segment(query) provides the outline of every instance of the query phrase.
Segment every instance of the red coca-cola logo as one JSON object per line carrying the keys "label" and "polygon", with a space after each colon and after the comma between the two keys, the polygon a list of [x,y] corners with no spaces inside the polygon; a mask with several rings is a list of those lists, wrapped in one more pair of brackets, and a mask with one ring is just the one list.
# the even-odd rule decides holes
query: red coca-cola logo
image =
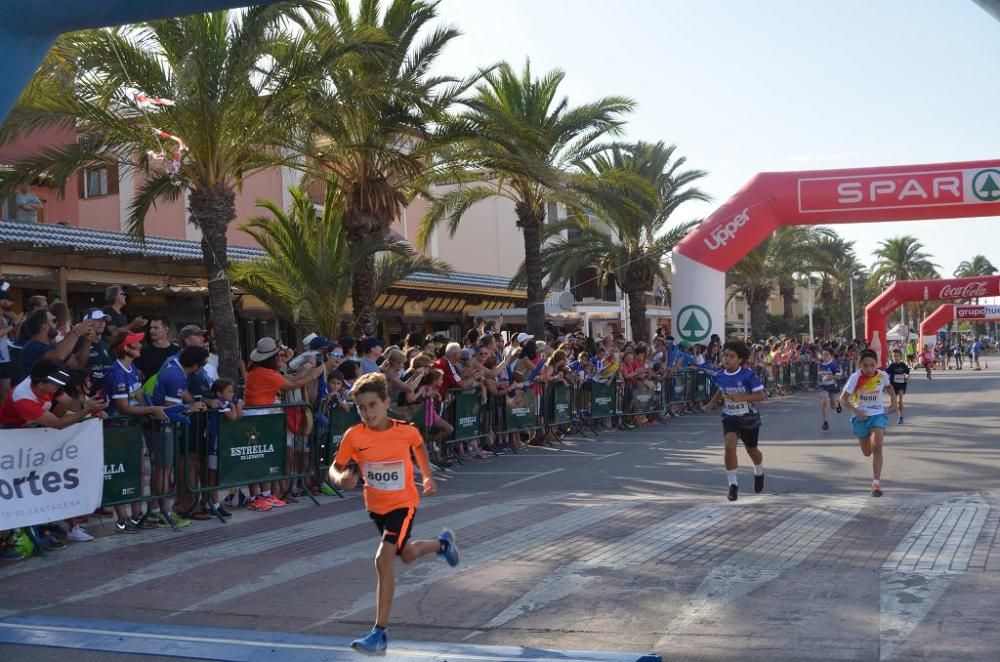
{"label": "red coca-cola logo", "polygon": [[989,296],[988,289],[988,282],[984,281],[976,281],[978,282],[969,283],[963,286],[954,286],[944,285],[941,290],[938,297],[940,299],[958,299],[973,298]]}
{"label": "red coca-cola logo", "polygon": [[879,308],[879,314],[883,316],[895,309],[899,306],[898,300],[894,298],[890,298],[889,300],[882,304]]}

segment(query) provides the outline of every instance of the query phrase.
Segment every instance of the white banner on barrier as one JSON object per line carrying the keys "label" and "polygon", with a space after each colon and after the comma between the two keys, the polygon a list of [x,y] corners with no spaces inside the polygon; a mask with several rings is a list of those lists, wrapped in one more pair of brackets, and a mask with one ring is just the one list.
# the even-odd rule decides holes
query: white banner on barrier
{"label": "white banner on barrier", "polygon": [[102,422],[96,418],[60,430],[41,428],[0,430],[0,530],[10,529],[66,519],[91,513],[100,506],[104,479]]}

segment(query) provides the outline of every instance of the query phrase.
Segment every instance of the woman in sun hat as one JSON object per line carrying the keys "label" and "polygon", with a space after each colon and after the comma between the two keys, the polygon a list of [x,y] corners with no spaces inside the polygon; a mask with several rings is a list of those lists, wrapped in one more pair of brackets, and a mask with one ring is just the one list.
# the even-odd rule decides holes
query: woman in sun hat
{"label": "woman in sun hat", "polygon": [[[324,365],[317,365],[290,380],[279,371],[284,365],[282,358],[282,347],[274,338],[264,337],[257,341],[255,348],[250,354],[251,363],[248,369],[244,390],[244,400],[247,407],[272,405],[280,402],[280,392],[298,389],[318,378],[324,369]],[[250,485],[251,499],[247,508],[256,511],[265,511],[277,506],[285,506],[285,502],[271,492],[271,483]],[[290,456],[293,449],[290,445],[285,452]],[[291,467],[291,460],[289,456],[287,465]],[[281,489],[280,484],[276,484],[275,489]]]}

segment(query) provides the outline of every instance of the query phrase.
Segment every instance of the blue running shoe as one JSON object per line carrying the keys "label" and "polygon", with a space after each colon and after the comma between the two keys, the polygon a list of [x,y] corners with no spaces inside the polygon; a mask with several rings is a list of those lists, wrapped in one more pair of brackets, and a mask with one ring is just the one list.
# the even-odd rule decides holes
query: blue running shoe
{"label": "blue running shoe", "polygon": [[351,643],[351,647],[355,650],[366,655],[377,656],[385,655],[387,651],[387,636],[384,629],[374,628],[363,637],[355,640]]}
{"label": "blue running shoe", "polygon": [[437,553],[437,554],[445,559],[450,566],[455,567],[460,563],[460,553],[456,544],[454,534],[451,530],[445,529],[439,536],[439,541],[442,543],[443,549]]}

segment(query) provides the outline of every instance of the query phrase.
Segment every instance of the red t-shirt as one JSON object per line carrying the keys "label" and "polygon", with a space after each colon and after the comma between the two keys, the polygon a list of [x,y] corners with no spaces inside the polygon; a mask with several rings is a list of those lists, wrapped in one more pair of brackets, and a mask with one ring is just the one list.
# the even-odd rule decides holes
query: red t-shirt
{"label": "red t-shirt", "polygon": [[26,378],[10,391],[0,406],[0,425],[8,426],[25,427],[40,418],[43,414],[51,409],[54,394],[39,394],[34,391],[31,386],[30,378]]}
{"label": "red t-shirt", "polygon": [[459,384],[461,380],[461,374],[455,366],[446,358],[442,357],[435,362],[434,366],[443,372],[444,376],[439,390],[442,396],[446,395],[450,389],[459,388]]}

